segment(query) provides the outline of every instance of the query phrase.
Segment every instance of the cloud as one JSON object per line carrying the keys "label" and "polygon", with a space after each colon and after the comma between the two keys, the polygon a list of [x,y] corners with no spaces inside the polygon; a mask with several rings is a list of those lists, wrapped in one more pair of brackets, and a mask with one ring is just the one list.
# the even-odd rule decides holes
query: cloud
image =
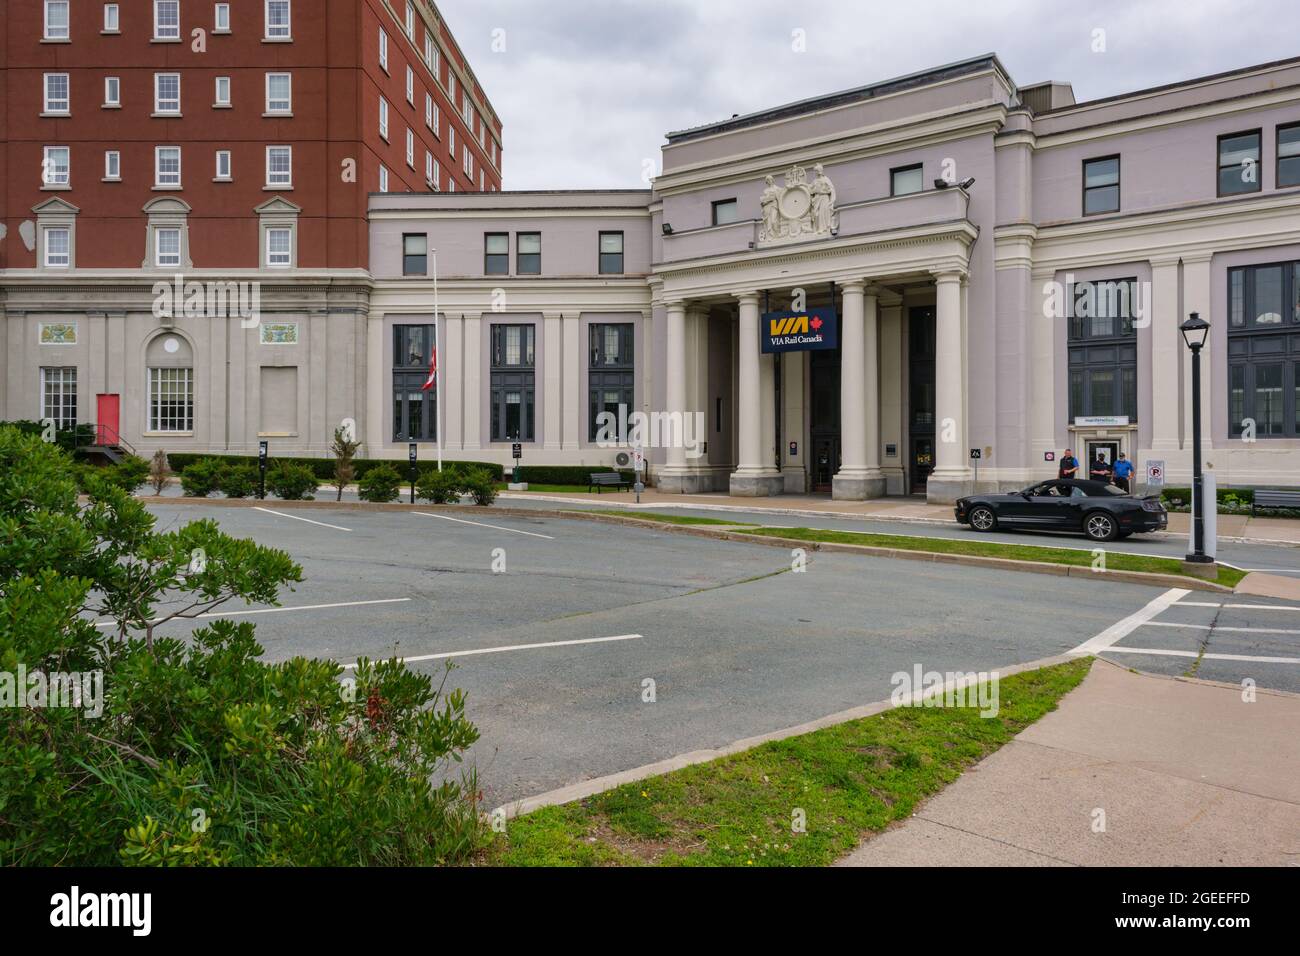
{"label": "cloud", "polygon": [[[987,52],[996,52],[1017,83],[1051,79],[1072,82],[1077,99],[1093,99],[1297,55],[1293,39],[1300,34],[1300,7],[1291,0],[1239,2],[1227,7],[1215,0],[1092,0],[1087,4],[985,0],[967,5],[826,0],[805,6],[777,0],[445,0],[440,8],[504,124],[504,169],[506,189],[638,188],[645,158],[655,158],[667,132],[931,68]],[[505,51],[492,52],[493,30],[504,30]],[[805,52],[795,52],[796,30],[806,38]]]}

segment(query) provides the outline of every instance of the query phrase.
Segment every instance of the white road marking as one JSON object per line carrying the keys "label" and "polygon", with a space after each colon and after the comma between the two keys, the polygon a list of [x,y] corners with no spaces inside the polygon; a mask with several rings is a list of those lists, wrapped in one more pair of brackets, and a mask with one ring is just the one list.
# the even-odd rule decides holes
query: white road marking
{"label": "white road marking", "polygon": [[1148,621],[1140,626],[1149,626],[1173,628],[1188,628],[1221,632],[1274,634],[1293,635],[1300,635],[1300,630],[1294,629],[1278,629],[1247,627],[1220,626],[1201,624]]}
{"label": "white road marking", "polygon": [[[504,646],[439,653],[401,658],[401,662],[408,663],[468,656],[500,653],[512,651],[624,641],[643,638],[642,634],[626,634],[606,637]],[[355,669],[356,662],[344,665],[344,669]]]}
{"label": "white road marking", "polygon": [[1211,653],[1202,654],[1198,652],[1166,649],[1158,649],[1123,647],[1110,647],[1101,652],[1105,654],[1113,653],[1160,656],[1168,656],[1262,663],[1289,663],[1300,664],[1300,658],[1238,655]]}
{"label": "white road marking", "polygon": [[524,535],[553,540],[553,536],[499,526],[482,522],[472,521],[439,514],[416,512],[412,512],[412,514],[483,527]]}
{"label": "white road marking", "polygon": [[1250,572],[1256,572],[1276,574],[1300,574],[1300,569],[1263,568],[1240,568],[1239,570]]}
{"label": "white road marking", "polygon": [[275,511],[257,506],[252,509],[274,515],[301,521],[341,531],[350,532],[351,529],[298,516]]}
{"label": "white road marking", "polygon": [[1300,612],[1300,606],[1288,605],[1270,605],[1243,603],[1224,603],[1212,602],[1184,601],[1174,605],[1178,607],[1196,607],[1242,609],[1255,610],[1286,611]]}
{"label": "white road marking", "polygon": [[1118,622],[1067,653],[1080,656],[1091,654],[1110,647],[1184,597],[1191,593],[1190,589],[1173,588],[1158,596],[1141,609]]}
{"label": "white road marking", "polygon": [[[306,606],[278,607],[235,611],[203,613],[195,616],[197,618],[223,618],[249,615],[360,606],[407,602],[413,599],[407,597],[401,598],[383,599],[310,605]],[[117,621],[104,621],[95,623],[96,627],[116,626]],[[163,618],[155,618],[149,623],[156,623]],[[187,620],[192,618],[183,618]]]}

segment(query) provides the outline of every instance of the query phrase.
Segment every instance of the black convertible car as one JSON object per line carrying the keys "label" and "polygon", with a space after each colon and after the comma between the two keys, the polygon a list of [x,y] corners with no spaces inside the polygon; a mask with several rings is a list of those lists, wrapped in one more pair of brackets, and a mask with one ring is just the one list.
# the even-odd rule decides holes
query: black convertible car
{"label": "black convertible car", "polygon": [[1136,498],[1116,487],[1100,481],[1061,479],[1045,481],[1019,492],[974,495],[957,499],[955,511],[957,521],[979,531],[992,531],[1001,526],[1032,529],[1081,531],[1093,540],[1108,541],[1138,533],[1162,530],[1167,527],[1167,513],[1157,496]]}

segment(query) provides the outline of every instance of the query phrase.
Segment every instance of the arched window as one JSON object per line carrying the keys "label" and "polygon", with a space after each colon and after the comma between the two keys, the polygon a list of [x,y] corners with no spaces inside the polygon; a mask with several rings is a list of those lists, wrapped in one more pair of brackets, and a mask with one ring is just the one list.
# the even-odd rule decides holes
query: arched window
{"label": "arched window", "polygon": [[188,341],[177,333],[163,332],[150,341],[146,349],[148,432],[192,432],[194,419],[194,384],[193,351]]}

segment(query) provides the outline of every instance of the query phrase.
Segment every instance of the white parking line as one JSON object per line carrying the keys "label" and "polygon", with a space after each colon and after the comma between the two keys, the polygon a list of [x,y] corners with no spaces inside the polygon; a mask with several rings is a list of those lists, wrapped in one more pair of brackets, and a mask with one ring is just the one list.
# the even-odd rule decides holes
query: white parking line
{"label": "white parking line", "polygon": [[1268,605],[1244,603],[1224,603],[1214,602],[1184,601],[1174,605],[1178,607],[1196,607],[1242,609],[1255,610],[1286,611],[1300,612],[1300,606],[1292,605]]}
{"label": "white parking line", "polygon": [[[235,611],[203,613],[187,619],[223,618],[250,615],[360,606],[407,602],[413,599],[407,597],[401,598],[367,600],[363,601],[331,603],[303,606],[266,608]],[[96,627],[116,626],[117,621],[104,621],[95,623]],[[163,618],[155,618],[148,623],[156,623]]]}
{"label": "white parking line", "polygon": [[274,515],[301,521],[329,528],[350,533],[351,529],[298,516],[275,511],[254,505],[253,510],[255,510]]}
{"label": "white parking line", "polygon": [[1245,662],[1268,663],[1289,663],[1300,664],[1300,658],[1236,655],[1228,654],[1208,653],[1202,654],[1198,652],[1166,649],[1134,648],[1130,647],[1110,647],[1105,649],[1101,653],[1108,654],[1113,653],[1142,655],[1169,656]]}
{"label": "white parking line", "polygon": [[1258,572],[1276,574],[1300,574],[1300,569],[1263,568],[1240,568],[1239,570],[1250,572]]}
{"label": "white parking line", "polygon": [[[477,655],[501,653],[511,651],[612,642],[626,641],[643,638],[642,634],[627,634],[607,637],[515,645],[432,654],[400,658],[401,663],[408,663]],[[344,669],[355,669],[356,662],[344,665]]]}
{"label": "white parking line", "polygon": [[1294,629],[1279,629],[1248,627],[1220,626],[1202,624],[1148,621],[1141,626],[1151,627],[1186,628],[1205,630],[1212,630],[1218,632],[1250,633],[1296,635],[1300,635],[1300,630]]}
{"label": "white parking line", "polygon": [[1110,647],[1175,603],[1192,592],[1187,589],[1173,588],[1158,596],[1141,609],[1118,622],[1067,653],[1080,656],[1092,654]]}
{"label": "white parking line", "polygon": [[524,535],[553,540],[553,536],[499,526],[482,522],[472,521],[439,514],[416,512],[412,512],[412,514],[483,527]]}

